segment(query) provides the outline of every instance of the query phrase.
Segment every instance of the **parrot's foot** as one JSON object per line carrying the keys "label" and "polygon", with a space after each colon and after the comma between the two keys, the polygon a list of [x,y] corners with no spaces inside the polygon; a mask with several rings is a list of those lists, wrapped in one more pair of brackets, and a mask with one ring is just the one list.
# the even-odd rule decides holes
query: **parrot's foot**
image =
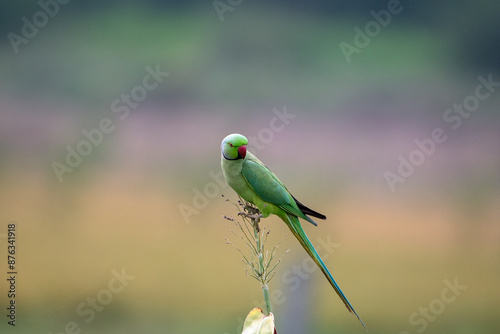
{"label": "parrot's foot", "polygon": [[258,208],[250,203],[245,201],[244,204],[242,204],[243,209],[245,214],[256,215],[261,215],[260,219],[262,216]]}
{"label": "parrot's foot", "polygon": [[261,214],[254,214],[245,212],[241,212],[237,215],[241,215],[246,217],[254,221],[259,221],[264,216]]}
{"label": "parrot's foot", "polygon": [[264,217],[261,213],[257,207],[248,202],[240,200],[239,203],[243,208],[243,211],[238,214],[247,218],[250,219],[254,229],[258,232],[260,232],[259,223],[261,218],[265,218]]}
{"label": "parrot's foot", "polygon": [[258,233],[260,232],[259,223],[261,218],[263,218],[263,215],[259,213],[251,213],[245,212],[241,212],[237,215],[241,215],[246,217],[251,220],[253,227],[257,232]]}

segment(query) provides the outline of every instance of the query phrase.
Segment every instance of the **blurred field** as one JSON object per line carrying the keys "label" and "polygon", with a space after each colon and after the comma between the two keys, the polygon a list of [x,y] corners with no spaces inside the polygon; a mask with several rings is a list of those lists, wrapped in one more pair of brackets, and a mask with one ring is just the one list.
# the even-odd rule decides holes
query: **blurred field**
{"label": "blurred field", "polygon": [[[260,143],[253,150],[280,178],[300,201],[329,217],[317,227],[303,223],[314,245],[335,244],[332,252],[319,252],[371,333],[498,333],[500,262],[500,196],[499,113],[500,92],[495,91],[454,131],[443,119],[443,113],[475,92],[479,76],[500,78],[485,54],[480,66],[468,59],[459,38],[474,39],[452,23],[431,17],[449,18],[445,11],[422,2],[419,12],[406,12],[392,23],[349,65],[339,51],[339,42],[352,40],[354,27],[370,20],[344,3],[339,13],[303,10],[296,2],[289,10],[241,4],[221,22],[212,7],[176,7],[169,4],[119,6],[111,2],[100,8],[67,7],[16,55],[7,40],[0,43],[0,118],[0,255],[5,260],[7,224],[17,223],[18,269],[18,324],[12,329],[2,317],[1,332],[40,333],[78,332],[85,333],[240,333],[242,318],[255,306],[263,306],[259,284],[245,274],[241,256],[226,240],[239,244],[232,224],[221,217],[237,213],[219,194],[237,200],[232,190],[211,177],[220,170],[220,142],[228,133],[239,132]],[[295,289],[289,279],[294,268],[303,267],[307,257],[281,221],[272,216],[263,222],[271,229],[270,246],[286,235],[277,252],[284,256],[270,290],[282,294],[274,301],[278,333],[359,333],[364,330],[347,311],[320,272],[312,271]],[[392,192],[383,173],[397,170],[399,155],[406,157],[417,148],[414,141],[426,139],[437,126],[448,136],[403,183],[397,183]],[[96,129],[103,118],[109,118],[115,127],[71,172],[63,173],[61,183],[53,168],[54,160],[64,164],[69,147],[74,149],[86,138],[82,131]],[[112,110],[112,102],[141,84],[148,67],[158,66],[170,75],[122,120]],[[471,11],[468,23],[495,27],[484,4]],[[284,112],[294,116],[269,138],[262,137],[263,129],[269,129],[273,118]],[[464,287],[452,302],[443,302],[443,289],[456,280]],[[117,271],[130,277],[122,291],[110,294]],[[27,5],[11,11],[16,18],[37,9]],[[5,311],[7,281],[0,281],[1,306]],[[441,22],[440,34],[418,21]],[[2,15],[1,29],[18,28]],[[179,208],[188,206],[195,212],[186,219]],[[467,4],[460,2],[456,10],[466,12]],[[0,266],[7,273],[5,261]]]}
{"label": "blurred field", "polygon": [[[214,331],[233,333],[238,325],[237,316],[243,316],[261,298],[258,284],[245,276],[239,254],[225,243],[225,238],[235,239],[230,230],[235,229],[220,216],[236,214],[233,207],[217,197],[187,224],[179,213],[179,204],[192,205],[193,188],[202,189],[211,179],[207,173],[219,169],[218,135],[230,131],[202,116],[193,124],[192,114],[171,119],[148,111],[129,120],[102,149],[103,162],[98,165],[86,162],[59,184],[46,157],[37,157],[31,165],[19,163],[32,160],[29,155],[20,155],[4,164],[1,209],[6,221],[17,221],[19,228],[21,326],[57,332],[70,320],[75,321],[88,333],[135,331],[155,332],[166,327],[168,332],[194,333],[213,325]],[[297,113],[298,117],[259,154],[300,199],[325,213],[330,218],[317,228],[305,226],[312,239],[328,236],[341,246],[326,261],[372,332],[413,330],[408,321],[409,315],[439,296],[444,281],[456,278],[468,288],[428,328],[429,333],[452,329],[464,332],[480,327],[494,326],[494,311],[498,306],[498,293],[491,289],[499,278],[497,259],[500,230],[498,224],[500,199],[494,165],[499,163],[486,150],[477,162],[451,169],[456,151],[453,145],[445,146],[393,194],[384,182],[380,169],[386,156],[389,164],[400,148],[394,148],[377,159],[370,152],[392,145],[382,133],[354,131],[364,122],[317,122],[304,113]],[[310,280],[314,285],[306,287],[311,295],[301,301],[320,328],[340,328],[346,331],[358,331],[355,319],[349,315],[321,275],[315,272]],[[106,286],[114,270],[123,269],[135,278],[88,326],[76,312],[77,306]],[[280,268],[281,273],[304,261],[305,255],[293,238],[288,236],[279,250],[292,249],[284,258]],[[199,125],[202,130],[178,141],[187,145],[182,149],[168,139],[174,129],[187,129]],[[278,219],[271,218],[264,222],[271,227],[275,243],[287,230]],[[295,294],[278,274],[273,284],[290,298]],[[288,322],[285,303],[276,307],[278,324]],[[314,158],[324,149],[314,148],[319,137],[328,149],[319,161]],[[243,118],[250,134],[260,124]],[[473,197],[455,192],[461,186],[474,191]],[[486,170],[481,175],[466,175],[471,167]],[[488,140],[499,137],[497,132],[481,134]],[[234,194],[226,186],[221,192],[234,199]],[[345,150],[339,140],[350,140],[349,150]],[[42,135],[36,143],[45,149],[43,140],[50,140]],[[114,142],[123,143],[122,150],[114,150]],[[328,127],[343,130],[327,132]],[[132,161],[125,156],[139,157]],[[228,128],[238,125],[225,123]],[[88,165],[92,172],[84,172]]]}

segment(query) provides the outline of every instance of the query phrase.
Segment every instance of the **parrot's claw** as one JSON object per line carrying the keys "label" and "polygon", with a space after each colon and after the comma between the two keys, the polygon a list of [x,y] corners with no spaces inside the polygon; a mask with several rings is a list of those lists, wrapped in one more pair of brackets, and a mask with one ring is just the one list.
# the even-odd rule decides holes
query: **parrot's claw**
{"label": "parrot's claw", "polygon": [[263,216],[257,207],[256,207],[249,203],[245,201],[244,204],[241,200],[240,203],[241,207],[242,206],[244,211],[240,212],[241,213],[237,214],[245,217],[251,220],[251,222],[254,228],[258,232],[260,232],[259,224],[260,220]]}
{"label": "parrot's claw", "polygon": [[264,217],[263,216],[262,214],[253,214],[245,212],[241,212],[237,215],[241,215],[246,217],[252,220],[258,221],[259,220]]}

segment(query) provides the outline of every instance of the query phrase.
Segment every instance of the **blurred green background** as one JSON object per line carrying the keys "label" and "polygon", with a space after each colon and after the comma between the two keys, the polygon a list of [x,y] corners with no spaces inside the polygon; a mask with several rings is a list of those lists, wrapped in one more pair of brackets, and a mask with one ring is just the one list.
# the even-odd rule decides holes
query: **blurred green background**
{"label": "blurred green background", "polygon": [[[276,173],[298,199],[329,217],[316,228],[304,222],[306,231],[371,333],[498,333],[500,253],[500,123],[500,22],[498,18],[500,4],[489,1],[361,1],[140,1],[5,1],[0,4],[0,255],[6,260],[8,223],[17,223],[18,303],[16,328],[7,325],[8,281],[1,279],[2,332],[38,333],[240,333],[242,320],[253,306],[264,307],[259,284],[245,275],[240,253],[226,243],[226,238],[238,245],[232,224],[221,217],[236,215],[236,210],[219,196],[220,192],[235,201],[235,193],[220,181],[220,142],[228,133],[239,132],[253,140],[253,151]],[[275,292],[275,314],[279,333],[363,333],[363,329],[347,311],[320,272],[309,267],[305,253],[280,220],[272,216],[263,222],[271,229],[270,247],[287,234],[277,251],[283,258],[270,289]],[[402,158],[416,161],[417,166],[391,189],[386,178],[387,172],[397,173]],[[439,127],[447,138],[421,154],[415,140],[423,142]],[[472,112],[448,112],[450,108],[467,103]],[[347,43],[358,50],[347,57],[340,46]],[[4,259],[0,265],[6,277],[7,264]]]}

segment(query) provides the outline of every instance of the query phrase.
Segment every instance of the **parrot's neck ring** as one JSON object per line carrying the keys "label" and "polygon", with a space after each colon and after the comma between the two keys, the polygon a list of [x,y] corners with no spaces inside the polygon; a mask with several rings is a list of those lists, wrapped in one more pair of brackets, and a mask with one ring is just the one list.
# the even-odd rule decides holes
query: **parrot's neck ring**
{"label": "parrot's neck ring", "polygon": [[226,160],[230,160],[232,161],[242,159],[244,158],[240,155],[239,154],[236,158],[232,158],[232,159],[225,156],[223,152],[222,154],[223,156]]}

